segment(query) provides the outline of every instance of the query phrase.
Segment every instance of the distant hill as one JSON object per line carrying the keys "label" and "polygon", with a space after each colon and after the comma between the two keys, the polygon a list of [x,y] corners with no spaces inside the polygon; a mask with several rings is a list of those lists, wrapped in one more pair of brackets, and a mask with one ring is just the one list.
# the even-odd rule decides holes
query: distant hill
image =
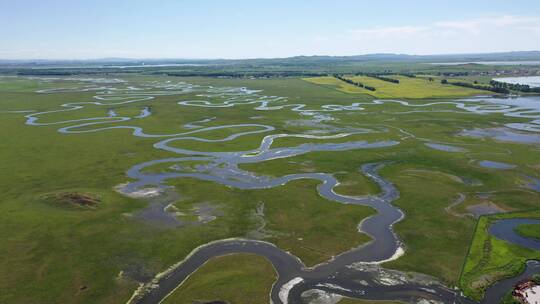
{"label": "distant hill", "polygon": [[150,58],[146,59],[116,58],[109,58],[82,60],[56,60],[38,59],[16,60],[6,60],[0,59],[0,66],[36,67],[51,66],[68,66],[72,67],[79,66],[105,67],[110,66],[131,66],[177,64],[233,65],[237,64],[272,65],[270,64],[289,65],[320,64],[366,62],[461,62],[496,61],[535,61],[540,60],[540,51],[517,51],[515,52],[483,53],[471,54],[422,55],[416,55],[384,53],[349,56],[299,56],[283,58],[228,59],[166,59]]}

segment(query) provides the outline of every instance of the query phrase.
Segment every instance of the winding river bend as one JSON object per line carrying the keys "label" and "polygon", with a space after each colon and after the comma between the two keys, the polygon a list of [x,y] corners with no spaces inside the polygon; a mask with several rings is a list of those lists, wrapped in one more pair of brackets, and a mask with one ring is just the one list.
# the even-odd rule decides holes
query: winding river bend
{"label": "winding river bend", "polygon": [[[488,230],[490,234],[499,239],[505,241],[524,247],[535,250],[540,250],[540,243],[537,239],[529,238],[519,235],[515,230],[519,225],[530,224],[540,225],[540,219],[515,218],[498,220],[489,226]],[[483,300],[484,303],[497,303],[512,289],[514,285],[523,280],[531,278],[533,274],[540,274],[540,261],[532,260],[526,262],[525,270],[517,276],[499,281],[487,289],[486,294]]]}
{"label": "winding river bend", "polygon": [[[302,303],[303,295],[308,291],[317,290],[349,297],[371,299],[385,299],[411,301],[426,299],[447,303],[475,303],[434,281],[423,277],[411,280],[399,272],[385,270],[378,265],[384,261],[399,257],[402,252],[401,244],[391,227],[403,217],[403,213],[390,203],[399,197],[399,193],[393,184],[381,177],[377,171],[386,164],[366,164],[361,167],[361,172],[378,184],[381,190],[380,194],[372,196],[354,197],[336,194],[333,190],[338,181],[330,175],[321,173],[290,175],[274,180],[231,183],[224,179],[207,176],[189,175],[241,188],[266,187],[273,187],[298,178],[310,178],[320,180],[318,190],[320,195],[332,201],[369,206],[377,210],[377,214],[364,220],[359,226],[360,230],[372,236],[373,240],[367,244],[336,256],[332,260],[309,269],[296,257],[269,243],[251,240],[229,240],[214,242],[196,249],[190,256],[167,273],[152,283],[160,287],[146,289],[133,303],[158,303],[176,288],[191,274],[212,257],[233,253],[253,253],[267,258],[273,265],[279,277],[271,292],[272,303]],[[166,175],[160,177],[171,178],[179,176]],[[143,181],[146,177],[139,176]]]}
{"label": "winding river bend", "polygon": [[540,225],[540,219],[514,218],[509,219],[505,219],[499,220],[492,224],[489,228],[489,233],[495,237],[502,240],[524,247],[535,250],[540,250],[540,241],[537,239],[525,237],[521,235],[516,232],[516,228],[521,225],[529,224],[534,225]]}
{"label": "winding river bend", "polygon": [[[53,113],[82,110],[87,105],[112,106],[151,100],[158,96],[198,93],[199,98],[220,99],[217,103],[204,100],[191,100],[177,102],[180,106],[219,107],[253,104],[256,110],[266,111],[277,110],[290,110],[303,115],[313,115],[323,112],[348,111],[362,111],[364,105],[376,105],[390,102],[416,108],[445,104],[452,104],[459,110],[480,114],[495,113],[518,117],[527,117],[535,119],[527,124],[508,124],[508,128],[531,131],[538,131],[540,114],[524,106],[520,108],[507,105],[492,105],[478,104],[483,100],[470,100],[417,104],[396,100],[375,101],[348,105],[324,105],[317,109],[310,109],[304,104],[287,104],[284,97],[260,95],[258,91],[241,88],[218,88],[168,82],[118,88],[103,81],[77,88],[44,90],[39,93],[54,93],[88,91],[96,93],[92,102],[76,102],[63,104],[60,109],[41,112],[33,112],[26,115],[28,125],[65,125],[57,130],[63,133],[80,133],[97,132],[110,129],[130,129],[133,135],[139,137],[162,138],[153,147],[183,156],[181,157],[153,160],[134,166],[127,171],[127,176],[133,180],[118,189],[126,195],[137,195],[155,189],[158,194],[168,187],[164,184],[167,179],[188,177],[214,182],[241,189],[259,189],[277,187],[297,179],[311,179],[319,181],[317,188],[319,194],[331,202],[368,206],[375,209],[378,213],[359,223],[359,230],[371,236],[372,242],[343,253],[324,263],[308,269],[298,258],[269,243],[255,240],[235,239],[213,242],[197,248],[184,260],[140,289],[132,299],[132,303],[159,303],[210,258],[231,253],[253,253],[267,258],[279,274],[270,294],[273,303],[301,303],[311,296],[314,290],[324,293],[341,295],[354,298],[415,302],[421,299],[445,303],[476,303],[460,295],[459,291],[448,288],[430,277],[419,275],[408,276],[400,272],[382,268],[380,264],[388,260],[398,258],[404,251],[404,246],[393,231],[392,226],[404,217],[404,213],[391,203],[399,197],[399,192],[394,185],[379,174],[379,169],[392,163],[371,163],[362,165],[359,170],[379,186],[380,194],[364,196],[347,196],[338,194],[333,190],[340,182],[330,173],[303,173],[274,177],[260,175],[241,169],[239,165],[295,156],[315,151],[341,151],[355,149],[382,149],[398,145],[398,141],[352,141],[341,143],[309,143],[291,147],[273,148],[272,144],[276,138],[291,137],[320,140],[342,138],[361,133],[378,132],[374,130],[360,130],[330,135],[288,134],[274,134],[265,136],[258,148],[246,151],[222,152],[210,152],[185,149],[177,145],[183,141],[217,142],[230,141],[242,136],[270,132],[276,129],[272,126],[252,123],[206,127],[199,125],[213,120],[209,119],[185,125],[186,132],[167,134],[149,134],[139,127],[122,124],[134,119],[143,119],[152,115],[150,106],[142,108],[140,114],[132,117],[120,116],[111,109],[106,116],[43,123],[39,121],[42,116]],[[146,173],[145,169],[158,164],[176,165],[194,161],[200,164],[188,171],[179,166],[174,170],[162,173]],[[199,133],[215,130],[248,128],[220,139],[209,139],[198,137]],[[499,295],[490,289],[483,303],[492,303]]]}

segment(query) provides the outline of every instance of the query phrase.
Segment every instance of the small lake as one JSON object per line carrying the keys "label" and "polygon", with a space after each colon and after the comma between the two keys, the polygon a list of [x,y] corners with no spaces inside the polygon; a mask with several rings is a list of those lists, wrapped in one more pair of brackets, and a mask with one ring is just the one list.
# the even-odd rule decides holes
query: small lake
{"label": "small lake", "polygon": [[500,213],[504,212],[505,210],[496,205],[492,203],[482,203],[478,204],[467,207],[467,210],[472,213],[475,217],[480,217],[478,216],[484,215]]}
{"label": "small lake", "polygon": [[481,129],[463,130],[458,135],[479,138],[491,138],[499,141],[506,142],[510,142],[524,144],[540,144],[540,135],[536,134],[529,134],[520,132],[516,132],[510,129],[506,128],[494,128],[490,129]]}
{"label": "small lake", "polygon": [[426,146],[436,150],[450,152],[465,152],[466,150],[460,147],[435,143],[425,143]]}
{"label": "small lake", "polygon": [[526,186],[528,188],[535,191],[540,192],[540,179],[539,179],[532,177],[527,177],[531,180],[530,181]]}
{"label": "small lake", "polygon": [[485,168],[496,169],[505,170],[512,169],[516,167],[516,165],[493,161],[485,160],[483,160],[478,163],[478,164],[483,167]]}

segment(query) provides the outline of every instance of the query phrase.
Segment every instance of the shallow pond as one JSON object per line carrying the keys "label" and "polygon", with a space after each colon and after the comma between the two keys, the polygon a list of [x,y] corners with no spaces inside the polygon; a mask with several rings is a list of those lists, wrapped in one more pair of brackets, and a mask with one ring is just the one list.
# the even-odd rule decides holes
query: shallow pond
{"label": "shallow pond", "polygon": [[516,165],[500,162],[485,160],[483,160],[478,163],[478,164],[483,167],[485,168],[496,169],[505,170],[512,169],[516,167]]}
{"label": "shallow pond", "polygon": [[467,208],[468,211],[472,213],[475,217],[478,217],[484,215],[500,213],[506,211],[498,206],[492,203],[482,203],[480,204],[472,205],[468,207]]}
{"label": "shallow pond", "polygon": [[459,147],[441,144],[435,143],[425,143],[426,146],[436,150],[450,152],[465,152],[466,150],[466,149]]}
{"label": "shallow pond", "polygon": [[525,144],[540,144],[540,134],[535,134],[529,133],[517,132],[507,128],[494,128],[490,129],[479,129],[463,130],[458,135],[479,138],[492,138],[492,139],[504,142],[509,142]]}

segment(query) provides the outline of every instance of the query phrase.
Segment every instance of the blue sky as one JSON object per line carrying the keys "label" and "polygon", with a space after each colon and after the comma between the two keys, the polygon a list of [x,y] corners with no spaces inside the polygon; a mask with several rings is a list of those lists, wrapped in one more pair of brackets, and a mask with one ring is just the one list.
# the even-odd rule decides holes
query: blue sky
{"label": "blue sky", "polygon": [[361,0],[322,1],[312,0],[235,1],[127,0],[16,0],[0,0],[0,58],[11,59],[44,58],[58,59],[120,57],[143,58],[236,58],[281,57],[300,55],[351,55],[384,52],[418,54],[467,53],[524,50],[540,50],[540,1],[500,0],[407,1]]}

